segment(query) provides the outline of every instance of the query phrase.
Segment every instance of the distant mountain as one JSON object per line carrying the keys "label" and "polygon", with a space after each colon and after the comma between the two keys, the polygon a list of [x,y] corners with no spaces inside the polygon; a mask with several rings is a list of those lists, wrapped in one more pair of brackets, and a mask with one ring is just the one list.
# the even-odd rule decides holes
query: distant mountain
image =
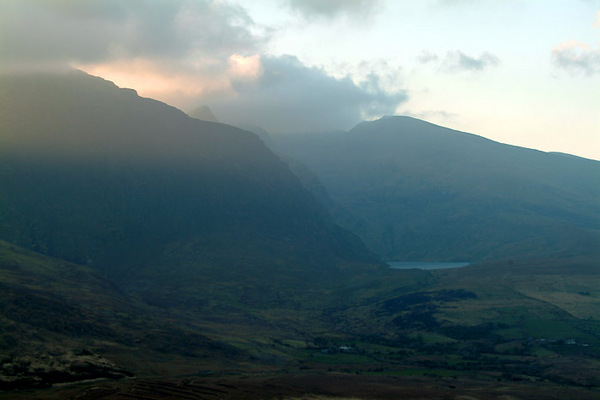
{"label": "distant mountain", "polygon": [[65,75],[5,76],[0,77],[0,238],[47,255],[90,266],[119,284],[123,290],[155,305],[170,306],[185,304],[202,307],[214,298],[225,297],[230,301],[260,302],[275,296],[274,291],[344,277],[353,267],[360,271],[378,265],[378,261],[353,234],[335,225],[327,213],[291,172],[254,134],[226,125],[193,119],[176,109],[154,100],[141,98],[132,90],[119,88],[103,79],[76,72]]}
{"label": "distant mountain", "polygon": [[449,260],[472,261],[488,259],[553,255],[600,255],[600,162],[562,154],[548,153],[498,143],[479,136],[445,128],[409,117],[386,117],[376,121],[362,123],[346,133],[282,135],[273,137],[273,148],[303,163],[317,175],[333,201],[338,221],[360,235],[368,246],[385,258],[397,260]]}
{"label": "distant mountain", "polygon": [[256,126],[246,125],[237,125],[238,128],[251,132],[257,135],[265,144],[270,145],[271,140],[271,136],[267,131],[262,128]]}
{"label": "distant mountain", "polygon": [[196,108],[188,113],[190,117],[205,121],[214,122],[219,122],[212,112],[208,106],[204,105],[197,108]]}

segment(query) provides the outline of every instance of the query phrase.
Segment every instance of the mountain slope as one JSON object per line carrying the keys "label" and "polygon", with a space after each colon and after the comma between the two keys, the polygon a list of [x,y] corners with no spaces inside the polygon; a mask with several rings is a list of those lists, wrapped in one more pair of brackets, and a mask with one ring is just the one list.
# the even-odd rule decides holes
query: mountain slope
{"label": "mountain slope", "polygon": [[481,137],[452,130],[407,117],[386,117],[377,121],[361,123],[349,132],[318,135],[276,136],[273,140],[273,148],[304,163],[317,174],[335,202],[359,219],[345,218],[338,220],[359,234],[372,249],[388,259],[409,260],[477,260],[554,254],[571,255],[585,254],[598,256],[600,252],[600,191],[597,184],[600,179],[600,162],[565,155],[547,153],[501,144]]}
{"label": "mountain slope", "polygon": [[151,308],[135,301],[118,289],[116,285],[98,274],[91,268],[59,260],[0,241],[0,361],[0,391],[21,388],[43,387],[58,383],[103,378],[117,379],[162,370],[185,363],[186,358],[192,362],[210,357],[212,366],[235,365],[236,361],[247,361],[247,354],[234,347],[207,337],[194,325],[181,326],[185,318],[180,315],[178,323],[174,322],[174,314],[165,312],[158,308]]}
{"label": "mountain slope", "polygon": [[355,236],[335,225],[324,210],[302,186],[291,172],[255,135],[226,125],[192,119],[182,112],[157,101],[141,98],[132,90],[118,88],[110,82],[76,72],[65,75],[3,76],[0,81],[0,193],[1,215],[0,238],[39,252],[93,267],[110,278],[117,280],[122,288],[148,299],[157,299],[157,293],[171,287],[163,297],[183,297],[188,289],[192,298],[226,295],[220,290],[198,290],[211,282],[238,282],[249,279],[271,278],[270,284],[281,283],[278,279],[297,286],[313,280],[332,276],[343,277],[345,269],[356,267],[359,271],[378,262]]}

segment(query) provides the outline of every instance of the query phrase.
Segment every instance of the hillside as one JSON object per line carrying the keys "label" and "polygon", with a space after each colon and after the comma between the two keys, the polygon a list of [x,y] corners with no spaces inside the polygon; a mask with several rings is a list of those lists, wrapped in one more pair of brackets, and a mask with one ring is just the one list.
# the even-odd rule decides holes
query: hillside
{"label": "hillside", "polygon": [[[422,398],[424,392],[431,398],[456,398],[482,392],[477,398],[494,399],[502,396],[593,399],[598,397],[600,362],[598,263],[594,259],[578,258],[486,263],[453,270],[426,271],[412,270],[389,270],[387,274],[333,291],[316,285],[311,291],[311,299],[295,309],[284,309],[273,303],[250,311],[221,308],[219,313],[201,313],[180,307],[163,310],[138,304],[88,267],[71,264],[0,242],[0,273],[3,289],[0,296],[0,360],[0,399],[42,398],[51,399],[84,398],[208,398],[295,398],[310,393],[351,398]],[[29,389],[92,378],[96,380],[75,385],[59,385],[34,392]],[[29,390],[1,392],[15,387]]]}
{"label": "hillside", "polygon": [[358,234],[368,246],[383,257],[393,260],[426,260],[469,261],[526,256],[533,257],[551,255],[600,255],[600,187],[600,162],[562,154],[548,153],[502,144],[474,135],[456,131],[408,117],[387,117],[376,121],[361,123],[348,132],[306,135],[274,136],[272,145],[274,149],[303,163],[316,174],[337,206],[330,208],[338,217],[338,221]]}
{"label": "hillside", "polygon": [[186,358],[197,359],[211,356],[213,365],[219,365],[226,359],[229,365],[248,359],[244,352],[209,338],[189,326],[184,328],[172,322],[173,315],[137,303],[117,288],[115,284],[97,274],[93,269],[46,256],[0,241],[0,391],[21,388],[47,387],[53,384],[93,379],[120,379],[151,370],[156,370]]}
{"label": "hillside", "polygon": [[[79,72],[64,75],[3,76],[0,81],[0,193],[1,215],[0,238],[47,255],[90,266],[119,284],[121,288],[156,304],[204,303],[216,296],[248,296],[241,282],[253,287],[252,294],[268,297],[273,294],[268,288],[281,282],[299,289],[311,280],[343,278],[347,269],[368,270],[379,262],[353,234],[337,226],[285,165],[253,134],[226,125],[193,119],[176,109],[154,100],[141,98],[133,90],[117,88],[114,84]],[[208,283],[232,286],[237,292],[232,294]]]}

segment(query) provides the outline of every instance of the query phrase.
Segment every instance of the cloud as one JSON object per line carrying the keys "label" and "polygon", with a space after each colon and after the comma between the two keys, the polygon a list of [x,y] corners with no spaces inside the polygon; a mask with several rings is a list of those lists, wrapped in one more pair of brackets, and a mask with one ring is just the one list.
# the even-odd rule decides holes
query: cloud
{"label": "cloud", "polygon": [[551,53],[554,64],[558,67],[566,70],[573,74],[577,74],[581,73],[588,76],[595,74],[600,73],[600,48],[596,49],[590,49],[588,45],[575,41],[568,41],[562,43],[554,48]]}
{"label": "cloud", "polygon": [[481,71],[489,67],[498,65],[500,61],[496,56],[487,52],[481,53],[479,57],[472,57],[467,55],[460,51],[449,51],[447,54],[443,62],[443,68],[447,71],[451,72],[470,71]]}
{"label": "cloud", "polygon": [[5,69],[32,66],[67,65],[74,63],[94,63],[136,58],[155,59],[178,59],[195,55],[218,57],[224,57],[236,52],[254,52],[268,39],[268,31],[255,25],[243,8],[214,0],[198,0],[193,2],[181,0],[160,1],[146,0],[127,1],[117,0],[97,0],[81,1],[59,0],[4,0],[0,17],[0,53],[2,57],[1,66]]}
{"label": "cloud", "polygon": [[438,0],[438,4],[439,4],[443,6],[452,6],[461,5],[466,4],[464,5],[469,5],[475,1],[472,0]]}
{"label": "cloud", "polygon": [[[231,123],[258,125],[274,132],[324,130],[350,127],[363,119],[394,112],[397,105],[407,98],[398,85],[390,86],[388,75],[372,73],[368,67],[362,68],[362,76],[351,78],[348,74],[332,78],[323,69],[307,67],[294,57],[268,57],[264,51],[274,32],[269,28],[255,23],[245,9],[233,2],[220,0],[85,0],[3,0],[0,16],[0,71],[14,71],[74,67],[115,82],[118,86],[134,88],[142,96],[155,98],[183,109],[190,109],[205,104],[210,106],[220,120]],[[309,13],[315,13],[325,16],[356,15],[371,9],[378,2],[353,0],[343,1],[290,1],[290,5]]]}
{"label": "cloud", "polygon": [[423,51],[418,57],[418,61],[424,64],[427,63],[437,61],[440,59],[437,55],[427,51]]}
{"label": "cloud", "polygon": [[287,0],[288,5],[294,10],[298,12],[308,19],[321,18],[332,18],[344,15],[354,17],[363,17],[371,14],[375,12],[379,9],[381,0]]}
{"label": "cloud", "polygon": [[[273,133],[309,132],[339,129],[348,129],[360,121],[394,113],[398,106],[407,100],[407,95],[397,84],[398,78],[384,69],[380,73],[370,72],[353,79],[348,75],[338,79],[329,75],[323,69],[306,66],[294,56],[269,57],[257,54],[248,56],[234,54],[226,60],[200,66],[198,70],[191,67],[176,69],[171,64],[162,65],[151,60],[137,59],[103,64],[84,66],[85,71],[113,81],[119,86],[134,87],[141,96],[156,98],[186,110],[190,110],[202,105],[208,105],[219,121],[240,126],[259,126]],[[396,85],[391,85],[391,80],[396,81]],[[386,90],[393,87],[393,93]]]}
{"label": "cloud", "polygon": [[437,65],[443,72],[482,71],[490,67],[497,66],[500,62],[498,57],[488,52],[484,52],[479,55],[479,57],[474,57],[467,55],[461,51],[448,51],[443,59],[442,59],[436,54],[426,51],[422,51],[420,55],[416,58],[420,63]]}
{"label": "cloud", "polygon": [[217,96],[210,96],[203,98],[220,120],[228,123],[260,126],[271,132],[282,133],[339,129],[347,129],[364,119],[394,113],[397,106],[408,98],[402,91],[391,94],[384,91],[379,83],[377,75],[373,74],[366,80],[358,84],[348,77],[337,79],[330,76],[320,68],[308,68],[292,55],[281,57],[262,57],[261,76],[252,84],[234,82],[235,95]]}
{"label": "cloud", "polygon": [[154,60],[139,58],[118,60],[106,63],[88,64],[75,64],[77,68],[93,75],[100,76],[113,82],[120,87],[134,88],[142,96],[160,100],[181,108],[188,106],[197,98],[212,93],[232,92],[230,76],[240,75],[240,72],[229,66],[227,60],[219,60],[211,59],[191,65],[183,61],[179,64],[173,62],[161,63]]}
{"label": "cloud", "polygon": [[243,56],[239,54],[233,54],[228,59],[229,69],[234,80],[241,81],[247,80],[252,81],[258,78],[262,73],[262,68],[260,58],[262,58],[258,54],[250,56]]}

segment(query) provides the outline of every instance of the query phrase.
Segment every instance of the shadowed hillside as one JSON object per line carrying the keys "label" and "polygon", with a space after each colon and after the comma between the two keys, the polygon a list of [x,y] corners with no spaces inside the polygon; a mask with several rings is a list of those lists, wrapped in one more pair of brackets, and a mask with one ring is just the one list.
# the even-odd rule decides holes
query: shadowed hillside
{"label": "shadowed hillside", "polygon": [[285,280],[286,285],[301,286],[309,280],[339,278],[347,268],[361,268],[378,262],[354,235],[336,226],[324,210],[302,186],[288,168],[253,134],[226,125],[192,119],[180,111],[157,101],[141,98],[132,90],[116,88],[112,83],[78,72],[61,76],[2,76],[0,83],[0,161],[1,239],[49,255],[91,266],[123,287],[157,303],[177,304],[189,288],[194,299],[224,295],[222,290],[198,290],[198,286],[214,281],[234,283],[244,279],[260,281],[260,277],[270,277],[270,284]]}
{"label": "shadowed hillside", "polygon": [[217,365],[225,359],[231,364],[248,359],[243,351],[208,338],[189,326],[184,328],[172,322],[172,316],[159,309],[152,309],[134,301],[117,288],[115,284],[100,276],[91,268],[49,257],[0,241],[0,391],[21,388],[46,387],[56,383],[103,378],[118,379],[138,374],[146,369],[159,368],[154,365],[187,357],[193,359],[211,357]]}
{"label": "shadowed hillside", "polygon": [[277,136],[273,138],[273,148],[300,161],[315,172],[339,208],[333,207],[339,221],[360,235],[370,247],[384,257],[399,260],[464,260],[469,261],[520,256],[571,255],[598,255],[600,251],[600,188],[600,162],[559,154],[548,153],[501,144],[475,135],[459,132],[407,117],[387,117],[376,121],[361,123],[349,132],[307,135]]}

